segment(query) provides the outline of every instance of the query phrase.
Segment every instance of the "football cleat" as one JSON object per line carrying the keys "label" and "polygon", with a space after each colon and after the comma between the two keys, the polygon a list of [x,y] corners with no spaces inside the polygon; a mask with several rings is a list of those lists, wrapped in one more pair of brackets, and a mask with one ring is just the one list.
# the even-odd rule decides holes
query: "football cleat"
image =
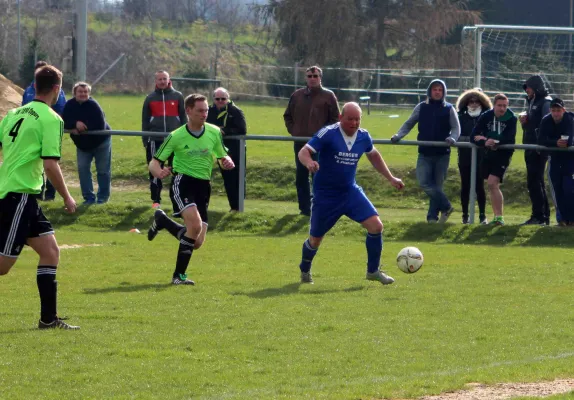
{"label": "football cleat", "polygon": [[311,273],[309,272],[301,272],[301,283],[314,284]]}
{"label": "football cleat", "polygon": [[179,276],[172,279],[172,284],[175,285],[195,285],[195,282],[191,280],[187,279],[187,275],[185,274],[179,274]]}
{"label": "football cleat", "polygon": [[81,328],[78,326],[69,325],[60,318],[56,317],[56,319],[50,323],[44,323],[43,321],[39,320],[38,327],[38,329],[55,329],[74,330],[78,330]]}
{"label": "football cleat", "polygon": [[383,271],[378,270],[372,273],[367,272],[366,277],[367,280],[376,281],[378,281],[384,285],[392,284],[395,280],[391,277],[384,273]]}

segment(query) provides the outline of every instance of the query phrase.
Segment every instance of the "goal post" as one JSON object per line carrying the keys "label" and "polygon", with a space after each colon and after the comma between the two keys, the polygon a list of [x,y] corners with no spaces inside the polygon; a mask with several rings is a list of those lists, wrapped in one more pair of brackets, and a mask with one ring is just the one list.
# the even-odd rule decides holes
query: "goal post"
{"label": "goal post", "polygon": [[[523,104],[524,93],[522,86],[525,80],[532,75],[538,74],[543,77],[552,95],[561,97],[568,102],[573,102],[574,88],[573,74],[574,70],[574,53],[573,44],[574,28],[558,27],[520,26],[502,25],[478,25],[463,27],[461,35],[460,68],[460,91],[474,87],[480,87],[490,95],[500,92],[506,93],[511,100],[511,105]],[[473,71],[472,76],[462,72],[469,69]]]}

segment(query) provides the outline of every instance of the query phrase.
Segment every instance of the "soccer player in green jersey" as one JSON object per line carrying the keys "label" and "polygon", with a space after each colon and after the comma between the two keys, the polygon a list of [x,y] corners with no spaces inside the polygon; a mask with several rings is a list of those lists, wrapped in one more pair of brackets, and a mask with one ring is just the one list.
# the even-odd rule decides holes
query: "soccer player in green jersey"
{"label": "soccer player in green jersey", "polygon": [[[211,193],[211,175],[215,156],[223,169],[229,170],[235,167],[223,143],[220,128],[205,122],[208,114],[208,104],[205,96],[198,94],[192,94],[185,99],[184,104],[188,120],[187,124],[170,133],[149,164],[149,170],[154,177],[162,179],[168,176],[173,172],[174,176],[170,190],[170,196],[173,204],[174,216],[183,218],[185,226],[171,220],[161,209],[155,210],[153,223],[148,232],[148,239],[152,241],[160,230],[165,229],[179,241],[179,246],[175,270],[171,282],[176,285],[195,285],[193,281],[187,278],[186,272],[194,249],[200,248],[205,239],[208,222],[207,212]],[[173,154],[173,166],[169,167],[161,165]]]}
{"label": "soccer player in green jersey", "polygon": [[68,325],[57,315],[57,289],[56,272],[59,261],[59,249],[52,226],[43,213],[36,200],[36,196],[41,190],[44,172],[62,197],[67,211],[73,213],[76,209],[76,203],[69,193],[63,178],[58,162],[60,158],[63,132],[63,122],[59,115],[50,107],[58,98],[62,81],[62,73],[53,66],[47,65],[36,70],[35,75],[36,94],[34,100],[24,106],[11,110],[0,123],[0,145],[2,149],[4,162],[0,167],[0,275],[6,275],[17,260],[24,246],[29,245],[40,257],[37,269],[37,283],[41,306],[41,315],[38,327],[42,329],[58,328],[75,330],[80,327]]}

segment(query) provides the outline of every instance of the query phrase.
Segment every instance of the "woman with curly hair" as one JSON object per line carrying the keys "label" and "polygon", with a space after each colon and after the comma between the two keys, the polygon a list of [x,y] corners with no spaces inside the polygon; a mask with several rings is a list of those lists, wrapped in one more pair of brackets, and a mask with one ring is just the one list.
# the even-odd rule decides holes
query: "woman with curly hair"
{"label": "woman with curly hair", "polygon": [[[459,142],[469,142],[470,136],[475,125],[481,115],[492,108],[491,100],[483,93],[481,89],[475,88],[463,92],[457,101],[456,108],[457,108],[461,131]],[[469,224],[469,205],[471,174],[471,149],[465,148],[458,148],[458,166],[461,179],[461,189],[460,194],[462,210],[462,224]],[[485,213],[486,197],[482,178],[480,173],[477,173],[476,192],[479,209],[479,220],[481,224],[488,224]],[[484,149],[479,148],[478,153],[477,166],[481,166],[481,160],[484,155]]]}

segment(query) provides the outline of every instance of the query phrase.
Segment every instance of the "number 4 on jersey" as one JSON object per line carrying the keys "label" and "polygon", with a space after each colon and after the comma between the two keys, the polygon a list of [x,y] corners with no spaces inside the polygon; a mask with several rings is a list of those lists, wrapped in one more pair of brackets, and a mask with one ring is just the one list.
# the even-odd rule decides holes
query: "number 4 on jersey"
{"label": "number 4 on jersey", "polygon": [[21,125],[24,120],[24,118],[20,118],[22,119],[19,119],[10,131],[8,135],[12,137],[12,142],[14,142],[18,134],[19,128],[20,130]]}

